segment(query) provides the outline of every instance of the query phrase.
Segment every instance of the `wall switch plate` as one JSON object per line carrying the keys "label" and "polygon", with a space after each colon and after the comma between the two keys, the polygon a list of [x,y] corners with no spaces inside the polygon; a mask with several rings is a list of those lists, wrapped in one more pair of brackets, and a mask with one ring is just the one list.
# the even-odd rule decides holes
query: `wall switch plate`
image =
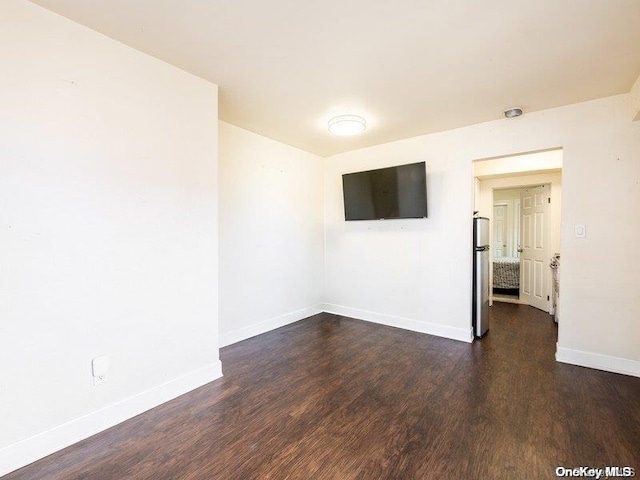
{"label": "wall switch plate", "polygon": [[102,355],[104,356],[97,357],[92,360],[92,364],[93,384],[94,386],[98,385],[107,381],[108,368],[109,364],[107,355]]}
{"label": "wall switch plate", "polygon": [[586,236],[586,228],[584,224],[578,224],[576,225],[575,226],[575,238],[585,238]]}

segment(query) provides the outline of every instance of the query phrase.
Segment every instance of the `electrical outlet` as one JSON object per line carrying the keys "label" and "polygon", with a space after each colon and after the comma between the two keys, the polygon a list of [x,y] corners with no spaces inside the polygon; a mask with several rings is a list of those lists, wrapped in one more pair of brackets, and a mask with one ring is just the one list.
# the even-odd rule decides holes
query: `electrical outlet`
{"label": "electrical outlet", "polygon": [[97,357],[92,360],[93,386],[96,386],[107,381],[108,377],[107,375],[109,363],[108,362],[108,358],[105,354],[104,356]]}

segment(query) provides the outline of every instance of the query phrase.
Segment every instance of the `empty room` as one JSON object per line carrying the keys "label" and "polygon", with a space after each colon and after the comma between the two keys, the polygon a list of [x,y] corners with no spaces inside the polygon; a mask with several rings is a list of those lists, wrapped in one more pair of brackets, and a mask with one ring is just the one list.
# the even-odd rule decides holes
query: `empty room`
{"label": "empty room", "polygon": [[350,1],[325,2],[186,0],[1,0],[0,5],[0,477],[7,480],[250,479],[489,479],[632,478],[640,473],[640,262],[633,256],[640,243],[640,1],[635,0]]}

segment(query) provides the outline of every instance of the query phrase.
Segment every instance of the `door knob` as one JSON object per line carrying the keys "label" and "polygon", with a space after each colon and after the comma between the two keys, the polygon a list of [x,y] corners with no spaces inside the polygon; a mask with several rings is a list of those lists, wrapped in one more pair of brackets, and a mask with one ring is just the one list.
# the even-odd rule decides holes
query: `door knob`
{"label": "door knob", "polygon": [[520,253],[524,252],[522,251],[524,250],[520,247],[516,250]]}

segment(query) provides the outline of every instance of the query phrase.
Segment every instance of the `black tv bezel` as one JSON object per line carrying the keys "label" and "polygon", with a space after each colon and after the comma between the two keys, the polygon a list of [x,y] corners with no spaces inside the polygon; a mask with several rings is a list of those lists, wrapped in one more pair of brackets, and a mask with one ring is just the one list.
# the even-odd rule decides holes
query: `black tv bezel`
{"label": "black tv bezel", "polygon": [[[345,222],[349,222],[389,220],[420,219],[424,219],[428,218],[428,187],[426,165],[426,161],[414,162],[411,163],[394,165],[386,167],[346,173],[342,175],[343,206]],[[425,211],[423,216],[382,217],[357,219],[348,219],[347,216],[346,201],[344,184],[344,180],[346,176],[373,172],[390,169],[396,169],[399,167],[408,166],[412,166],[415,165],[422,165],[425,172],[424,182],[425,200]]]}

